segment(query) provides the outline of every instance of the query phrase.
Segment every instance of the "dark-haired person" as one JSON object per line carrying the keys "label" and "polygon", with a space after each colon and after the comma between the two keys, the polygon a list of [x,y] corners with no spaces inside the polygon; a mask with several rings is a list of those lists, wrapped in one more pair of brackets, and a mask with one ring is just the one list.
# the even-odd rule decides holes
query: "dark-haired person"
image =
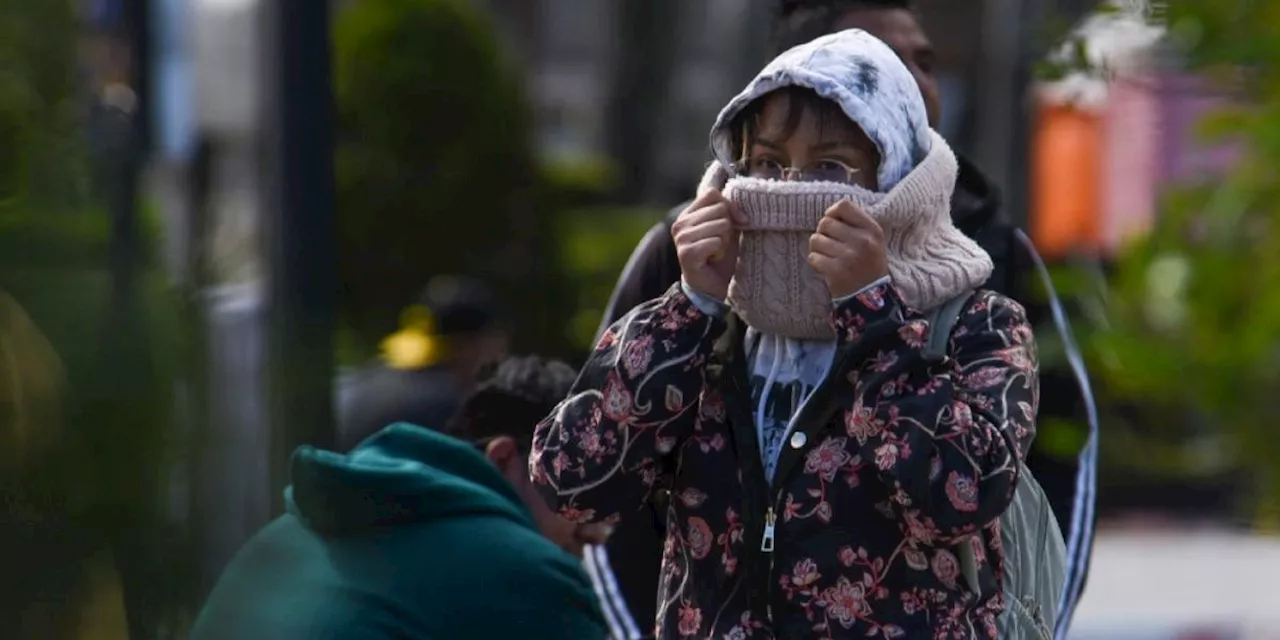
{"label": "dark-haired person", "polygon": [[483,283],[461,277],[441,276],[430,280],[419,301],[403,312],[400,329],[383,340],[381,357],[378,361],[341,378],[338,384],[338,449],[347,450],[390,423],[406,422],[440,430],[473,386],[480,368],[497,360],[505,351],[507,339],[496,297]]}
{"label": "dark-haired person", "polygon": [[619,592],[606,551],[601,545],[609,528],[572,523],[553,512],[529,481],[527,460],[536,424],[544,418],[568,395],[578,374],[570,366],[560,361],[527,356],[507,358],[498,365],[463,403],[447,429],[450,434],[484,447],[500,468],[513,474],[508,478],[528,505],[539,527],[549,539],[576,556],[581,557],[600,603],[612,640],[638,640],[644,636]]}
{"label": "dark-haired person", "polygon": [[[656,625],[659,638],[978,638],[996,640],[1004,629],[1046,635],[1056,612],[1030,604],[1006,572],[1024,545],[1004,545],[1001,518],[1013,503],[1036,426],[1039,362],[1032,330],[1019,303],[981,287],[993,271],[989,255],[954,226],[948,206],[959,166],[947,143],[929,128],[925,106],[911,74],[891,49],[865,31],[849,28],[779,54],[723,109],[711,129],[712,163],[693,202],[672,225],[682,276],[663,296],[640,305],[604,332],[567,399],[535,429],[530,465],[533,480],[553,492],[562,516],[579,523],[613,522],[661,485],[669,489]],[[953,328],[937,336],[931,310],[946,308]],[[1062,539],[1055,526],[1045,541],[1061,552]],[[1051,582],[1047,602],[1059,600],[1061,579]]]}
{"label": "dark-haired person", "polygon": [[[1040,257],[1025,236],[1002,217],[999,190],[969,161],[959,156],[959,176],[950,206],[954,225],[978,243],[992,258],[995,267],[984,287],[1004,294],[1023,304],[1034,327],[1052,323],[1060,334],[1072,360],[1069,370],[1041,371],[1040,423],[1062,418],[1090,424],[1089,438],[1077,457],[1063,458],[1034,445],[1028,464],[1048,495],[1067,541],[1071,566],[1060,612],[1057,636],[1063,637],[1083,587],[1093,540],[1097,442],[1096,422],[1088,380],[1052,286],[1042,276]],[[913,76],[924,99],[930,124],[936,128],[941,114],[941,98],[934,67],[934,50],[909,0],[783,0],[775,25],[772,44],[775,54],[818,37],[849,28],[861,28],[893,48]],[[624,516],[607,543],[620,584],[637,620],[653,616],[662,536],[655,510],[646,508]],[[635,249],[618,281],[599,333],[637,306],[663,295],[681,274],[670,226],[688,203],[683,203],[650,230]]]}
{"label": "dark-haired person", "polygon": [[601,532],[570,525],[552,513],[530,485],[526,454],[532,425],[563,397],[575,374],[567,365],[520,358],[505,362],[463,402],[455,420],[446,427],[459,437],[405,423],[389,425],[345,455],[302,446],[293,456],[287,514],[272,522],[243,547],[221,577],[198,618],[190,640],[442,640],[489,640],[498,638],[599,640],[632,637],[610,629],[619,619],[611,609],[608,618],[601,614],[600,577],[592,564],[590,578],[571,551],[598,540]]}

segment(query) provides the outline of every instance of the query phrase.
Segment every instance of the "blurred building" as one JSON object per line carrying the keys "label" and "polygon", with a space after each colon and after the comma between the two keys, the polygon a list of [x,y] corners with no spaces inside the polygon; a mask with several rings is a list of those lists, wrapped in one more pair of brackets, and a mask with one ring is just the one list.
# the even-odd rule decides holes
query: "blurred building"
{"label": "blurred building", "polygon": [[[647,167],[637,199],[657,204],[675,203],[689,195],[707,159],[706,134],[716,112],[768,60],[767,41],[775,3],[752,0],[706,0],[700,3],[659,0],[472,0],[491,10],[528,78],[545,154],[560,160],[618,155],[610,125],[640,128],[631,138],[647,148],[621,150],[643,156]],[[971,155],[1013,196],[1011,215],[1020,220],[1030,109],[1023,98],[1030,81],[1032,63],[1049,45],[1039,36],[1048,17],[1073,19],[1097,3],[1089,0],[984,0],[980,3],[918,0],[917,6],[938,52],[938,74],[944,93],[942,132],[962,151]],[[644,2],[649,15],[666,21],[639,31],[661,35],[655,47],[674,47],[672,64],[666,65],[628,34],[638,29],[629,18],[642,13],[630,5]],[[609,117],[618,102],[618,94],[629,92],[658,98],[643,111],[657,115],[623,123]],[[655,64],[627,64],[626,56],[649,56]],[[642,73],[619,77],[627,69],[641,69]],[[628,85],[645,85],[641,92]]]}
{"label": "blurred building", "polygon": [[1176,183],[1211,180],[1230,166],[1236,153],[1230,146],[1203,145],[1196,140],[1195,126],[1206,114],[1228,103],[1229,97],[1183,71],[1178,59],[1164,41],[1165,29],[1125,14],[1097,14],[1084,19],[1072,33],[1083,41],[1094,69],[1077,70],[1056,81],[1037,84],[1033,97],[1036,107],[1032,187],[1034,192],[1032,230],[1039,248],[1049,257],[1064,257],[1074,251],[1110,255],[1132,237],[1148,231],[1155,218],[1159,194]]}

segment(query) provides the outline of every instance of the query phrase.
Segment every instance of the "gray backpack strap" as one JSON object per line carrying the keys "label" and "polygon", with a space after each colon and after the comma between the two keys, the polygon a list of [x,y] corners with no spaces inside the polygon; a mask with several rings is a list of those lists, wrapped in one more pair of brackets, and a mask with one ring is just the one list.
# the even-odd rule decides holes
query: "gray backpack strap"
{"label": "gray backpack strap", "polygon": [[935,363],[945,363],[948,359],[949,341],[950,335],[962,311],[972,296],[973,291],[967,291],[952,298],[931,310],[927,316],[930,327],[930,334],[924,350],[924,356],[927,361]]}
{"label": "gray backpack strap", "polygon": [[[973,291],[966,291],[950,299],[931,310],[927,315],[930,331],[923,353],[925,360],[931,363],[940,364],[948,362],[950,336],[964,308],[973,295]],[[966,539],[956,544],[955,549],[962,573],[971,591],[979,594],[978,566],[972,547],[972,539]]]}

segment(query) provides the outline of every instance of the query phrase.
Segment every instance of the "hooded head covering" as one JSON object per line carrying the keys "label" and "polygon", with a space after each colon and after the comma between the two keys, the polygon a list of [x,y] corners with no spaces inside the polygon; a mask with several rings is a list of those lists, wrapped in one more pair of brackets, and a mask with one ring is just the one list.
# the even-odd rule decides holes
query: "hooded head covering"
{"label": "hooded head covering", "polygon": [[[887,45],[862,30],[851,29],[822,37],[787,51],[768,64],[757,77],[721,111],[710,134],[715,160],[702,186],[721,188],[748,218],[737,268],[729,290],[729,304],[752,327],[762,332],[798,339],[831,339],[830,314],[831,296],[824,281],[807,263],[808,240],[827,209],[846,198],[868,212],[885,229],[891,279],[908,306],[925,311],[964,291],[978,288],[989,277],[992,267],[988,254],[951,224],[949,204],[957,173],[957,160],[943,139],[929,128],[923,99],[911,73]],[[734,137],[735,121],[748,105],[774,91],[789,87],[805,87],[833,103],[875,143],[880,155],[877,177],[878,192],[848,184],[790,182],[732,175],[736,152]]]}
{"label": "hooded head covering", "polygon": [[903,179],[927,155],[932,143],[925,105],[914,77],[893,51],[880,40],[859,29],[851,29],[824,36],[786,51],[768,64],[743,91],[733,98],[719,114],[712,129],[711,144],[717,162],[729,168],[736,160],[731,126],[738,115],[751,103],[776,90],[788,87],[804,87],[837,104],[847,117],[861,128],[876,146],[880,154],[880,165],[877,173],[879,189],[885,192]]}

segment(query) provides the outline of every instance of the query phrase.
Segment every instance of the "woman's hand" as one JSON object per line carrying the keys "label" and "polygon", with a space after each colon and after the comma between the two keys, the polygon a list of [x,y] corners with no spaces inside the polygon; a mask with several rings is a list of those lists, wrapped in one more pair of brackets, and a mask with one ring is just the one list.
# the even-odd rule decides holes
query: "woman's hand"
{"label": "woman's hand", "polygon": [[870,216],[847,199],[829,207],[810,240],[808,262],[826,281],[833,299],[842,298],[860,291],[877,280],[889,274],[883,230]]}
{"label": "woman's hand", "polygon": [[716,189],[707,189],[679,215],[671,227],[682,275],[689,288],[723,302],[728,294],[728,287],[735,270],[739,253],[740,227],[746,223],[745,216]]}

